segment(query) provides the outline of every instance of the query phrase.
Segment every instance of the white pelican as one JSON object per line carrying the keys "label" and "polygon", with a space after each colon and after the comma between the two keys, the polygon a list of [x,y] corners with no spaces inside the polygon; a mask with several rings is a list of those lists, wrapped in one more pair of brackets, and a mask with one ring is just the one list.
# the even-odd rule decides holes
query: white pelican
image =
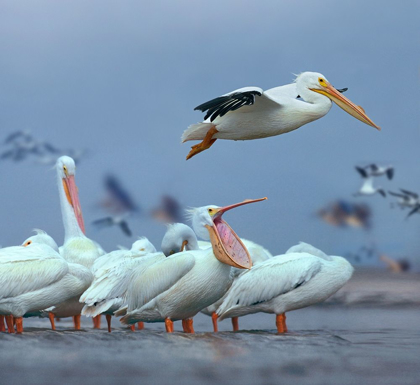
{"label": "white pelican", "polygon": [[[195,232],[188,226],[181,223],[177,223],[168,225],[168,229],[162,241],[162,252],[167,256],[180,252],[203,249],[207,249],[211,246],[211,242],[202,241],[198,241]],[[253,266],[272,257],[271,253],[266,249],[260,245],[241,237],[240,239],[248,251]],[[228,291],[224,296],[214,303],[207,307],[201,310],[202,313],[212,317],[214,332],[218,331],[216,311],[222,302],[224,298],[228,293]],[[231,276],[235,279],[246,270],[232,267],[231,270]],[[238,321],[237,317],[233,317],[232,322],[234,330],[238,330]]]}
{"label": "white pelican", "polygon": [[173,332],[173,321],[182,319],[184,331],[193,332],[192,318],[201,310],[213,303],[222,297],[231,284],[231,266],[248,269],[253,265],[245,247],[238,237],[222,218],[223,213],[235,207],[267,199],[249,200],[233,205],[220,208],[216,206],[207,206],[196,209],[192,212],[192,221],[194,230],[199,237],[210,238],[212,247],[205,250],[198,250],[181,252],[168,257],[163,261],[155,263],[139,275],[133,275],[133,279],[128,290],[128,306],[127,313],[120,321],[125,324],[132,324],[139,321],[148,322],[165,322],[167,332]]}
{"label": "white pelican", "polygon": [[38,232],[38,234],[25,240],[22,246],[7,247],[0,250],[0,314],[6,315],[9,332],[14,333],[13,322],[14,317],[18,334],[23,332],[22,317],[26,314],[40,311],[69,298],[87,286],[85,282],[90,282],[92,276],[88,269],[68,263],[58,254],[57,244],[45,233]]}
{"label": "white pelican", "polygon": [[[294,83],[270,89],[265,91],[257,87],[247,87],[239,89],[202,104],[194,109],[207,112],[204,122],[189,126],[182,136],[182,142],[193,140],[202,140],[202,142],[192,147],[187,159],[209,148],[218,139],[241,140],[251,140],[284,134],[322,117],[329,112],[333,102],[357,119],[380,130],[369,118],[361,107],[356,105],[334,88],[322,74],[313,72],[302,72],[296,79]],[[298,100],[299,95],[303,100]]]}
{"label": "white pelican", "polygon": [[[66,261],[73,263],[79,264],[88,268],[92,269],[94,262],[103,252],[99,245],[85,236],[85,228],[75,180],[75,173],[76,167],[73,159],[67,156],[63,156],[57,159],[56,168],[58,182],[60,202],[65,234],[64,244],[60,249],[60,253]],[[84,291],[83,289],[78,295],[62,304],[58,304],[52,311],[57,318],[62,318],[72,316],[74,320],[75,328],[80,330],[80,313],[84,305],[79,302],[79,297]],[[94,327],[99,328],[100,316],[94,319]]]}
{"label": "white pelican", "polygon": [[[262,246],[251,241],[241,238],[241,240],[248,251],[250,255],[252,261],[252,265],[255,266],[273,257],[271,253],[266,249]],[[218,320],[217,310],[222,303],[225,297],[229,295],[229,289],[223,297],[211,305],[201,310],[201,312],[212,317],[213,327],[214,332],[218,331],[217,319]],[[247,270],[232,268],[232,275],[234,280],[238,279],[242,274],[247,272]],[[232,326],[234,331],[240,330],[239,329],[238,317],[232,317]]]}
{"label": "white pelican", "polygon": [[94,280],[88,289],[84,292],[80,298],[80,302],[85,304],[82,310],[82,315],[94,317],[104,313],[106,317],[109,332],[111,332],[111,318],[114,312],[124,305],[124,299],[133,269],[141,262],[143,257],[152,253],[156,253],[156,249],[147,238],[143,237],[133,243],[131,250],[118,250],[104,255],[96,259],[93,266],[94,276]]}
{"label": "white pelican", "polygon": [[353,272],[353,267],[346,259],[336,256],[329,256],[309,244],[301,243],[287,250],[286,254],[273,257],[266,261],[261,263],[242,275],[235,281],[217,312],[221,320],[225,318],[241,316],[261,312],[276,314],[276,322],[278,333],[287,332],[285,312],[303,308],[325,300],[341,288],[350,278]]}

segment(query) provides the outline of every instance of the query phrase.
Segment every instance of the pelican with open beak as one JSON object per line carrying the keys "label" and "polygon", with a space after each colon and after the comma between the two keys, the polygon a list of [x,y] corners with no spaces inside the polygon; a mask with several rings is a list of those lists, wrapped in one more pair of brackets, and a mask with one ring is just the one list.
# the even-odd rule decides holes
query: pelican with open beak
{"label": "pelican with open beak", "polygon": [[174,254],[162,260],[139,272],[133,271],[131,283],[127,291],[127,302],[128,306],[126,314],[120,321],[124,324],[133,324],[137,322],[165,322],[167,332],[173,332],[173,321],[182,319],[184,332],[193,332],[192,319],[199,311],[215,302],[225,294],[232,283],[231,266],[244,269],[251,269],[252,263],[248,251],[238,236],[222,218],[223,214],[232,209],[240,206],[265,200],[266,198],[252,200],[247,200],[227,207],[206,206],[190,210],[194,230],[200,238],[210,239],[212,247],[202,250],[190,250]]}

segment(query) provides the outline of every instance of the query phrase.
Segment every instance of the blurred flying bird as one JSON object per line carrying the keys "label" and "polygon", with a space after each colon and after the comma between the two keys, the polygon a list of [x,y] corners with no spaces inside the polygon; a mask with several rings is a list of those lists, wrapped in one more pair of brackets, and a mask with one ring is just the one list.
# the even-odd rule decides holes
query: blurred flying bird
{"label": "blurred flying bird", "polygon": [[379,130],[381,129],[369,118],[361,107],[356,105],[334,88],[322,74],[313,72],[304,72],[297,76],[293,83],[265,91],[257,87],[247,87],[239,89],[199,105],[195,109],[206,113],[203,122],[189,126],[182,136],[182,142],[193,140],[202,140],[202,142],[193,146],[186,159],[188,159],[211,147],[217,139],[240,140],[253,140],[283,134],[294,130],[327,114],[332,106],[332,101],[355,118]]}
{"label": "blurred flying bird", "polygon": [[390,181],[393,177],[394,173],[394,168],[391,166],[380,166],[376,164],[371,164],[363,167],[357,166],[356,165],[356,170],[360,173],[363,178],[366,178],[371,176],[378,177],[383,175],[387,175],[387,176]]}
{"label": "blurred flying bird", "polygon": [[327,223],[334,226],[343,227],[361,227],[366,229],[370,227],[371,210],[366,204],[357,204],[342,200],[338,200],[329,204],[324,208],[318,211],[318,215]]}
{"label": "blurred flying bird", "polygon": [[115,214],[134,213],[140,213],[140,208],[134,201],[131,196],[123,186],[119,180],[114,175],[110,174],[105,177],[104,182],[105,187],[107,195],[106,199],[101,204],[105,209],[111,213]]}
{"label": "blurred flying bird", "polygon": [[174,198],[168,195],[161,196],[161,204],[156,208],[152,210],[152,214],[153,218],[160,222],[167,223],[180,223],[184,222],[183,209],[182,205]]}
{"label": "blurred flying bird", "polygon": [[49,165],[55,164],[57,158],[62,155],[67,155],[74,158],[76,164],[80,159],[81,155],[84,154],[84,151],[70,149],[66,150],[60,149],[48,142],[36,139],[31,135],[30,131],[26,130],[24,131],[19,131],[9,134],[4,141],[5,146],[6,145],[10,147],[1,153],[0,154],[0,159],[8,159],[17,162],[25,159],[31,155],[37,163]]}
{"label": "blurred flying bird", "polygon": [[107,217],[96,220],[91,223],[99,229],[100,229],[113,226],[119,226],[123,233],[129,237],[131,237],[132,233],[124,216],[118,216],[116,217]]}
{"label": "blurred flying bird", "polygon": [[[418,212],[420,204],[419,195],[416,193],[407,190],[401,189],[400,188],[401,193],[397,193],[390,191],[388,191],[390,195],[394,196],[398,198],[398,200],[395,204],[399,206],[401,209],[410,208],[412,209],[408,215],[407,214],[407,218],[413,214],[417,212]],[[395,206],[392,202],[391,207]]]}

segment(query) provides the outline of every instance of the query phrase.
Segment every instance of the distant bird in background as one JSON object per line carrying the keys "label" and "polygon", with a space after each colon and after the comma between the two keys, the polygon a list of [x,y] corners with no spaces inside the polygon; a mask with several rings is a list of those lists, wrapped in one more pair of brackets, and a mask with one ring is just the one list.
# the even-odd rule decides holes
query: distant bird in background
{"label": "distant bird in background", "polygon": [[91,223],[98,229],[101,229],[113,226],[117,226],[122,230],[124,234],[130,237],[132,236],[132,232],[129,227],[127,222],[124,216],[118,216],[114,217],[107,217],[96,220]]}
{"label": "distant bird in background", "polygon": [[381,255],[379,259],[385,264],[388,269],[389,270],[395,273],[398,273],[410,271],[411,265],[408,259],[402,258],[404,259],[395,260],[386,255]]}
{"label": "distant bird in background", "polygon": [[110,174],[106,176],[105,175],[104,184],[107,196],[106,199],[101,202],[101,206],[106,210],[112,214],[124,214],[128,213],[133,214],[133,213],[137,214],[141,211],[139,206],[135,202],[132,197],[115,175]]}
{"label": "distant bird in background", "polygon": [[372,177],[370,176],[377,177],[381,176],[385,174],[390,181],[393,178],[394,174],[394,168],[391,166],[380,166],[376,164],[371,164],[363,167],[357,166],[356,165],[356,170],[360,173],[363,178]]}
{"label": "distant bird in background", "polygon": [[407,207],[410,208],[414,207],[420,203],[419,196],[418,194],[407,190],[401,189],[400,188],[401,193],[397,193],[390,191],[388,191],[389,194],[398,198],[399,198],[397,202],[395,204],[399,206],[402,210],[403,209]]}
{"label": "distant bird in background", "polygon": [[342,227],[360,227],[366,229],[370,228],[371,211],[368,205],[349,202],[344,200],[336,200],[318,211],[318,215],[327,223],[333,226]]}
{"label": "distant bird in background", "polygon": [[161,204],[156,208],[152,210],[152,217],[156,220],[160,222],[167,223],[181,223],[185,222],[183,213],[184,209],[183,207],[175,198],[168,195],[161,196]]}
{"label": "distant bird in background", "polygon": [[368,196],[373,195],[377,193],[381,194],[384,197],[386,197],[386,193],[385,190],[380,187],[376,187],[376,189],[373,185],[373,179],[372,177],[369,177],[365,178],[361,187],[357,193],[356,193],[352,195],[356,197],[359,196]]}
{"label": "distant bird in background", "polygon": [[264,91],[258,87],[245,87],[218,97],[196,107],[195,109],[206,113],[203,122],[189,126],[182,135],[182,142],[193,140],[202,140],[202,142],[193,146],[187,157],[189,159],[199,153],[211,147],[217,139],[234,140],[251,140],[280,135],[294,130],[306,124],[321,118],[327,114],[331,108],[333,102],[355,118],[370,126],[380,129],[366,114],[363,108],[354,104],[331,85],[324,75],[314,72],[304,72],[297,76],[293,83]]}
{"label": "distant bird in background", "polygon": [[3,144],[9,148],[0,153],[0,160],[10,160],[16,162],[21,161],[31,156],[35,161],[35,162],[47,165],[54,165],[57,158],[63,155],[67,155],[73,157],[73,158],[77,164],[81,157],[85,153],[84,151],[69,149],[66,150],[60,149],[48,142],[36,139],[32,135],[30,131],[26,130],[18,131],[9,134],[5,139]]}

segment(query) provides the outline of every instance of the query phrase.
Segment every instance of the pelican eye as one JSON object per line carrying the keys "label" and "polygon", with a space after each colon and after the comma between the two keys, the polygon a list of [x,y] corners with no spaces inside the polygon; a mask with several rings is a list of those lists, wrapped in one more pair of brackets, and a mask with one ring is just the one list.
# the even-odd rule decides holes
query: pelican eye
{"label": "pelican eye", "polygon": [[68,175],[68,171],[66,166],[64,164],[63,168],[63,172],[64,170],[65,175]]}
{"label": "pelican eye", "polygon": [[30,241],[28,241],[22,246],[26,247],[28,246],[33,242],[29,240]]}
{"label": "pelican eye", "polygon": [[322,78],[320,78],[318,79],[320,84],[324,86],[326,83],[324,79]]}
{"label": "pelican eye", "polygon": [[143,248],[141,248],[140,251],[145,251],[145,249]]}

